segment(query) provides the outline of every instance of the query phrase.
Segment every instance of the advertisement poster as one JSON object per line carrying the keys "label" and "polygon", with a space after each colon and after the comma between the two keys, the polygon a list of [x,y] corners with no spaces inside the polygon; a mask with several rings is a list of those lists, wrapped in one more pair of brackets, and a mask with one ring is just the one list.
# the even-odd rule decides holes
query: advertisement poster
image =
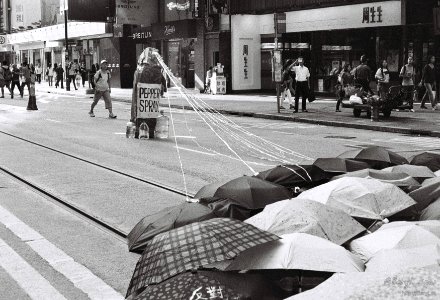
{"label": "advertisement poster", "polygon": [[60,13],[60,1],[58,0],[42,0],[41,3],[41,26],[48,26],[60,24],[60,23],[64,23],[64,18]]}
{"label": "advertisement poster", "polygon": [[147,118],[156,118],[160,116],[159,106],[161,95],[161,84],[157,84],[137,83],[137,117],[142,119]]}
{"label": "advertisement poster", "polygon": [[155,19],[152,15],[156,1],[148,0],[116,0],[116,23],[119,24],[144,25],[151,25],[152,22],[155,22]]}

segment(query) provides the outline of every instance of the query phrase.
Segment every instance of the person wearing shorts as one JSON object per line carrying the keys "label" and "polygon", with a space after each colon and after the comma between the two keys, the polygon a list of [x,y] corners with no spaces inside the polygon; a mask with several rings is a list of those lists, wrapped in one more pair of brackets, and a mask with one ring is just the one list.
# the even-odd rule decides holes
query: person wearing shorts
{"label": "person wearing shorts", "polygon": [[90,117],[95,117],[93,110],[101,98],[103,98],[105,103],[105,108],[109,110],[109,118],[114,119],[118,117],[112,113],[112,104],[110,95],[111,91],[111,87],[110,82],[111,77],[110,73],[108,69],[108,63],[106,60],[102,60],[100,66],[102,67],[96,73],[94,77],[95,87],[95,91],[94,100],[92,104],[91,103],[91,108],[89,112]]}

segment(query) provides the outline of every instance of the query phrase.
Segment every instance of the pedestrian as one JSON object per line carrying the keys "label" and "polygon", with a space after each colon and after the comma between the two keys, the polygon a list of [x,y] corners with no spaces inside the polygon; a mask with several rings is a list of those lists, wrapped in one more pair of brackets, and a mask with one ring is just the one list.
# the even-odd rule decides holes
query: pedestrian
{"label": "pedestrian", "polygon": [[378,95],[384,100],[386,99],[389,87],[390,76],[388,68],[387,60],[383,60],[380,68],[378,68],[377,73],[376,71],[375,77],[378,83],[377,86]]}
{"label": "pedestrian", "polygon": [[410,55],[410,57],[408,57],[408,63],[403,66],[400,72],[399,77],[402,78],[402,84],[401,82],[402,88],[401,87],[402,95],[402,101],[407,103],[410,107],[410,111],[414,113],[413,104],[415,88],[415,73],[416,75],[415,68],[413,63],[413,59]]}
{"label": "pedestrian", "polygon": [[432,110],[436,110],[436,105],[437,107],[435,96],[434,98],[433,91],[435,87],[436,89],[436,79],[435,60],[435,56],[430,56],[429,59],[428,64],[423,68],[422,77],[421,82],[420,80],[419,86],[425,85],[426,91],[422,99],[421,106],[422,109],[428,109],[425,105],[426,101],[426,96],[428,96],[430,102],[432,107]]}
{"label": "pedestrian", "polygon": [[295,91],[293,87],[294,86],[294,82],[295,74],[292,70],[291,68],[293,65],[293,60],[289,59],[285,64],[283,67],[283,71],[282,78],[283,82],[281,86],[281,104],[280,109],[286,109],[283,105],[286,95],[287,95],[288,100],[290,109],[294,109],[294,107],[292,99],[292,93],[294,96],[295,92]]}
{"label": "pedestrian", "polygon": [[309,95],[310,84],[309,79],[310,81],[310,73],[308,68],[304,64],[304,57],[298,57],[294,64],[290,69],[295,72],[295,79],[296,83],[295,88],[295,102],[294,113],[298,112],[299,101],[299,97],[302,96],[302,112],[308,112],[306,108],[306,101]]}
{"label": "pedestrian", "polygon": [[41,65],[38,63],[35,67],[36,80],[40,85],[41,83],[41,78],[43,70],[42,69]]}
{"label": "pedestrian", "polygon": [[105,103],[105,108],[109,110],[109,118],[114,119],[118,117],[112,113],[112,103],[110,95],[111,91],[111,85],[110,81],[111,77],[110,73],[108,69],[108,62],[105,60],[101,60],[101,67],[99,71],[97,71],[94,77],[95,85],[95,91],[94,100],[92,104],[91,103],[91,108],[89,112],[90,117],[95,117],[94,112],[93,113],[94,108],[97,104],[100,99],[103,98]]}
{"label": "pedestrian", "polygon": [[206,74],[205,85],[205,93],[210,94],[211,92],[211,79],[213,75],[213,68],[214,67],[210,66]]}
{"label": "pedestrian", "polygon": [[77,63],[77,62],[76,58],[74,61],[69,63],[68,67],[68,71],[67,72],[68,78],[70,83],[73,83],[75,90],[77,90],[77,87],[75,82],[76,80],[76,75],[78,71],[79,67]]}
{"label": "pedestrian", "polygon": [[80,73],[80,71],[78,71],[75,76],[76,84],[79,88],[81,85],[82,77]]}
{"label": "pedestrian", "polygon": [[82,62],[80,68],[80,75],[82,80],[82,84],[83,88],[85,87],[85,83],[87,74],[87,70],[86,69],[85,64],[86,63]]}
{"label": "pedestrian", "polygon": [[16,64],[13,64],[12,69],[12,74],[11,89],[11,99],[15,98],[14,97],[14,91],[16,85],[20,95],[22,94],[20,84],[20,70],[18,69]]}
{"label": "pedestrian", "polygon": [[372,73],[370,68],[367,64],[368,60],[366,56],[367,55],[362,55],[360,59],[361,64],[354,69],[353,71],[354,79],[354,83],[362,86],[364,91],[371,94],[374,94],[370,87],[371,76],[371,72]]}
{"label": "pedestrian", "polygon": [[33,68],[33,66],[32,65],[28,65],[27,62],[23,62],[21,67],[20,68],[20,73],[23,79],[21,85],[21,98],[23,98],[24,94],[24,89],[27,85],[28,89],[29,94],[30,92],[31,74],[31,68]]}
{"label": "pedestrian", "polygon": [[10,69],[9,71],[9,66],[6,60],[2,62],[2,66],[0,69],[0,82],[1,94],[2,94],[0,98],[4,98],[4,88],[6,85],[6,87],[11,93],[10,87],[10,83],[12,76]]}
{"label": "pedestrian", "polygon": [[336,112],[341,112],[340,107],[341,104],[343,100],[346,95],[346,89],[353,84],[353,77],[351,74],[351,65],[349,64],[344,64],[342,70],[338,76],[338,80],[340,84],[338,96],[338,100],[336,104]]}
{"label": "pedestrian", "polygon": [[92,89],[95,89],[95,86],[94,79],[93,79],[95,75],[97,70],[95,64],[92,64],[89,76],[90,86],[91,84]]}
{"label": "pedestrian", "polygon": [[56,64],[58,63],[55,63],[54,68],[56,75],[56,80],[55,87],[58,88],[60,81],[61,83],[61,89],[64,89],[63,82],[64,69],[63,69],[61,64],[59,65]]}
{"label": "pedestrian", "polygon": [[46,71],[46,74],[48,81],[49,86],[53,86],[53,78],[55,73],[56,63],[53,68],[50,62]]}

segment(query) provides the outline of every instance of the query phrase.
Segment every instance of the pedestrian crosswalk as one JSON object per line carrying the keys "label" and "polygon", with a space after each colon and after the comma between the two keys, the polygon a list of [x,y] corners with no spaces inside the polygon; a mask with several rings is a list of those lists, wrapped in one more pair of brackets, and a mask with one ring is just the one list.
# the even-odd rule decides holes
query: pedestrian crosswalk
{"label": "pedestrian crosswalk", "polygon": [[294,129],[313,129],[318,127],[318,125],[305,124],[301,123],[285,122],[237,122],[237,125],[238,124],[244,128],[265,129],[273,130]]}
{"label": "pedestrian crosswalk", "polygon": [[388,139],[373,139],[372,141],[376,142],[397,144],[410,146],[419,147],[425,149],[435,150],[438,149],[440,150],[440,138],[430,137],[421,137],[401,136],[403,137],[399,137]]}

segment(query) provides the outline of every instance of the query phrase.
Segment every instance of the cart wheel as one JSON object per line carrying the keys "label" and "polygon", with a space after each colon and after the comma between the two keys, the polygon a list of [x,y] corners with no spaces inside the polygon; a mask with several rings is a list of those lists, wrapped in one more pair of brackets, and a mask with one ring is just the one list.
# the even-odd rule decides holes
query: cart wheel
{"label": "cart wheel", "polygon": [[361,109],[353,109],[353,115],[356,117],[360,117],[361,113]]}
{"label": "cart wheel", "polygon": [[389,118],[391,114],[391,110],[385,110],[384,109],[383,114],[385,118]]}

